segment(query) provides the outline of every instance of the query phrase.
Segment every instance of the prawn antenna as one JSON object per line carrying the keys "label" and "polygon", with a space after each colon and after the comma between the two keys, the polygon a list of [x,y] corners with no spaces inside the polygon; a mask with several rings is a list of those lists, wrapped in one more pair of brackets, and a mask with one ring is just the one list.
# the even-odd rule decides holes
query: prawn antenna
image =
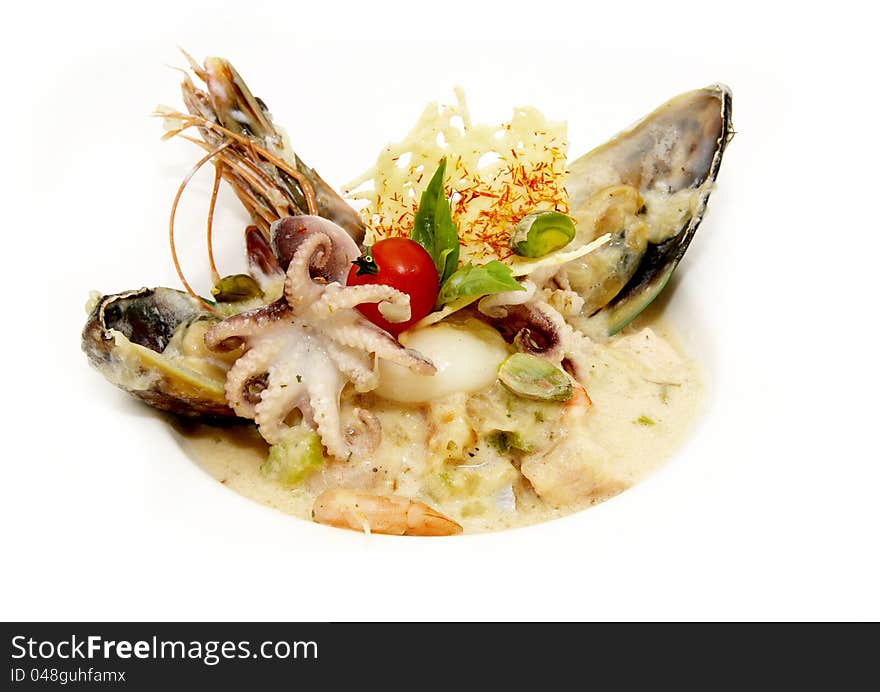
{"label": "prawn antenna", "polygon": [[222,176],[222,162],[216,162],[214,179],[208,212],[206,233],[207,237],[207,247],[208,257],[212,280],[212,284],[216,286],[220,279],[220,275],[216,267],[213,250],[213,221],[217,197]]}
{"label": "prawn antenna", "polygon": [[[184,191],[190,181],[202,166],[229,146],[231,142],[227,141],[208,153],[197,162],[185,177],[178,188],[172,204],[169,221],[169,243],[173,262],[177,273],[187,293],[209,311],[216,312],[215,308],[209,304],[193,290],[182,271],[176,249],[175,238],[175,218],[178,205]],[[212,197],[211,208],[209,212],[209,230],[210,228],[210,219],[213,215],[214,199],[216,192],[216,182],[215,184],[215,193]],[[212,260],[212,272],[216,271]]]}

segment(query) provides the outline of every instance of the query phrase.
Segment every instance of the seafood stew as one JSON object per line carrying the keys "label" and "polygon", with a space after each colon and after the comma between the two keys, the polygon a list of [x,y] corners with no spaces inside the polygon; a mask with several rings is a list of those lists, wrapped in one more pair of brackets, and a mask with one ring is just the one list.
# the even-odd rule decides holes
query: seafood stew
{"label": "seafood stew", "polygon": [[[374,166],[337,192],[296,155],[289,137],[226,59],[209,58],[201,65],[187,55],[191,69],[182,82],[184,110],[157,108],[168,137],[185,138],[206,152],[183,181],[171,205],[168,239],[183,290],[159,287],[91,297],[81,344],[89,360],[110,382],[172,416],[199,465],[229,488],[295,516],[332,526],[385,534],[433,536],[490,531],[534,523],[582,509],[619,493],[655,469],[683,439],[700,403],[701,374],[654,303],[681,261],[704,215],[731,132],[731,91],[719,84],[680,95],[595,150],[569,163],[565,123],[550,121],[534,108],[518,107],[509,121],[494,127],[473,123],[462,92],[456,90],[457,104],[429,106],[405,138],[384,148]],[[177,206],[195,172],[210,162],[215,180],[207,206],[206,244],[212,287],[202,295],[188,282],[175,246]],[[244,233],[248,272],[223,276],[213,254],[213,217],[217,191],[225,182],[252,218]]]}

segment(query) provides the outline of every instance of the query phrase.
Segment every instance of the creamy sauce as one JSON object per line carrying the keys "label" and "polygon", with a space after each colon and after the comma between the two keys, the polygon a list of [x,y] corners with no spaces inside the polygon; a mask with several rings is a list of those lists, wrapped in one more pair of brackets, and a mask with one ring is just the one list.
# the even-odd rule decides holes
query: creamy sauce
{"label": "creamy sauce", "polygon": [[[589,372],[583,380],[593,404],[580,416],[558,418],[562,409],[517,403],[506,409],[497,409],[498,392],[491,389],[479,396],[455,395],[427,405],[393,403],[371,395],[361,395],[347,405],[367,405],[381,419],[383,432],[381,445],[369,458],[358,463],[333,462],[313,474],[298,488],[289,491],[259,472],[269,448],[251,425],[221,428],[195,424],[184,432],[187,451],[206,472],[230,489],[256,501],[304,519],[310,519],[314,498],[328,487],[357,488],[379,494],[396,494],[427,503],[461,524],[466,533],[490,531],[536,523],[582,509],[621,492],[654,471],[682,441],[694,419],[702,394],[701,374],[696,363],[685,355],[671,332],[651,309],[609,342],[591,345]],[[497,444],[498,434],[486,435],[486,429],[524,430],[546,448],[542,453],[526,453]],[[513,425],[504,426],[505,410],[512,414]]]}

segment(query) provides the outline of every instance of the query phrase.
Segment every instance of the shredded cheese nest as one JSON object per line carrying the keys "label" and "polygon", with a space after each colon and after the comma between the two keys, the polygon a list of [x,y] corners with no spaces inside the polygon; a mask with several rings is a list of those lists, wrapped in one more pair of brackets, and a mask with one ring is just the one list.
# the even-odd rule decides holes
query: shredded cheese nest
{"label": "shredded cheese nest", "polygon": [[511,256],[509,238],[517,223],[528,213],[540,210],[556,210],[568,214],[568,196],[565,188],[567,149],[567,130],[565,122],[550,122],[537,110],[530,107],[517,108],[509,122],[496,126],[473,124],[462,89],[456,89],[456,105],[429,104],[414,127],[402,141],[388,145],[381,153],[374,167],[345,186],[344,193],[350,200],[367,202],[360,211],[368,228],[367,245],[388,237],[408,236],[421,195],[442,158],[447,157],[446,192],[451,202],[453,220],[458,224],[461,243],[461,261],[481,264],[494,259],[503,260]]}

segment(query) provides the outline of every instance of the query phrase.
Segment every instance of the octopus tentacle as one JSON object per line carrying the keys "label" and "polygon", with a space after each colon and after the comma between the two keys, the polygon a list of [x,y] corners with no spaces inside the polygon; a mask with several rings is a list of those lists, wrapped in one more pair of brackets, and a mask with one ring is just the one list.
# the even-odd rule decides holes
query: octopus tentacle
{"label": "octopus tentacle", "polygon": [[378,386],[378,372],[373,366],[372,360],[369,354],[337,343],[329,340],[325,349],[337,366],[353,383],[356,391],[361,392],[370,391]]}
{"label": "octopus tentacle", "polygon": [[263,347],[250,349],[234,363],[227,374],[225,386],[225,396],[231,408],[240,416],[248,418],[253,418],[255,414],[255,403],[251,401],[246,390],[249,380],[268,371],[277,354],[279,349],[275,349]]}
{"label": "octopus tentacle", "polygon": [[508,306],[520,305],[528,302],[533,299],[537,289],[536,285],[532,282],[528,280],[523,280],[521,284],[525,290],[506,291],[501,293],[487,296],[479,301],[478,306],[478,310],[485,315],[495,318],[503,318],[507,316],[508,312]]}
{"label": "octopus tentacle", "polygon": [[331,322],[325,325],[325,329],[335,340],[344,345],[374,353],[379,357],[408,368],[418,374],[431,375],[436,373],[436,368],[432,362],[417,351],[404,347],[388,333],[377,328],[369,329],[364,329],[362,323],[350,322]]}
{"label": "octopus tentacle", "polygon": [[262,393],[259,403],[255,405],[254,419],[262,436],[272,445],[281,442],[289,427],[285,424],[284,420],[294,408],[298,408],[298,403],[306,394],[306,385],[277,378],[278,368],[270,368],[269,385]]}
{"label": "octopus tentacle", "polygon": [[573,377],[583,385],[585,385],[592,365],[594,361],[595,346],[592,340],[585,335],[579,330],[569,327],[566,336],[565,357],[563,364]]}
{"label": "octopus tentacle", "polygon": [[296,311],[305,306],[309,306],[319,299],[323,292],[324,287],[316,282],[311,275],[311,267],[321,268],[327,263],[333,248],[330,238],[325,233],[315,233],[302,242],[293,257],[288,267],[284,288],[284,295],[290,307]]}
{"label": "octopus tentacle", "polygon": [[352,412],[352,419],[345,431],[345,438],[355,456],[362,456],[373,452],[378,446],[381,441],[381,425],[378,419],[373,413],[361,408],[355,408]]}
{"label": "octopus tentacle", "polygon": [[390,286],[379,284],[372,284],[356,286],[342,286],[334,283],[328,285],[320,298],[311,309],[319,316],[328,314],[339,310],[352,308],[364,303],[387,303],[396,306],[394,318],[385,317],[391,322],[404,322],[410,319],[411,315],[409,295]]}
{"label": "octopus tentacle", "polygon": [[520,330],[514,338],[513,343],[522,352],[535,354],[551,360],[561,361],[564,355],[564,346],[563,342],[564,334],[567,325],[561,315],[547,303],[541,302],[534,302],[529,313],[531,323]]}
{"label": "octopus tentacle", "polygon": [[579,315],[582,311],[585,301],[583,297],[575,291],[564,289],[553,289],[545,288],[542,292],[544,301],[556,310],[561,314],[567,316],[572,316]]}
{"label": "octopus tentacle", "polygon": [[324,365],[309,384],[309,402],[312,408],[315,426],[328,453],[340,459],[346,459],[354,453],[343,437],[340,415],[339,399],[344,385],[338,371],[329,363],[325,361]]}
{"label": "octopus tentacle", "polygon": [[289,306],[284,299],[279,300],[252,310],[240,313],[227,318],[210,328],[205,334],[205,342],[208,348],[213,350],[224,351],[234,350],[248,337],[257,335],[267,328],[272,326],[291,312]]}
{"label": "octopus tentacle", "polygon": [[545,288],[556,288],[567,291],[572,290],[566,267],[562,266],[548,282]]}
{"label": "octopus tentacle", "polygon": [[520,351],[536,355],[559,362],[564,356],[564,336],[567,325],[562,317],[553,307],[542,301],[533,301],[525,304],[508,306],[508,314],[503,318],[489,317],[487,321],[500,332],[507,341],[513,343]]}
{"label": "octopus tentacle", "polygon": [[352,262],[361,255],[358,246],[347,232],[337,224],[322,217],[305,215],[305,216],[286,217],[273,223],[270,229],[271,241],[281,266],[286,269],[290,262],[305,240],[315,234],[320,233],[327,235],[333,246],[333,251],[326,264],[319,268],[313,265],[312,269],[317,270],[317,274],[328,282],[340,282],[344,281]]}

